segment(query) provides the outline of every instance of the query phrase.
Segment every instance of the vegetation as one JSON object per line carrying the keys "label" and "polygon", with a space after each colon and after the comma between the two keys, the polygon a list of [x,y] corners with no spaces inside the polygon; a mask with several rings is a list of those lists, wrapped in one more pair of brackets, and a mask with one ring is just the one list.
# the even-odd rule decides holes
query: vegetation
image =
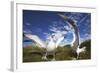
{"label": "vegetation", "polygon": [[[46,61],[42,59],[42,56],[46,53],[46,49],[44,48],[35,47],[31,46],[26,46],[28,47],[24,47],[23,50],[23,62],[37,62]],[[55,49],[55,57],[57,61],[70,60],[72,60],[76,58],[77,57],[77,53],[72,49],[70,45],[67,45],[63,47],[59,47]],[[85,52],[81,52],[79,56],[79,60],[85,60],[83,59],[87,60],[85,59],[91,59],[91,40],[86,40],[88,41],[84,41],[84,42],[80,44],[80,48],[84,47],[85,46],[86,47],[86,51]],[[49,59],[51,56],[48,56]]]}
{"label": "vegetation", "polygon": [[88,40],[84,41],[84,42],[80,44],[80,48],[84,47],[85,46],[86,47],[86,51],[81,53],[80,54],[79,60],[80,59],[91,59],[91,40]]}

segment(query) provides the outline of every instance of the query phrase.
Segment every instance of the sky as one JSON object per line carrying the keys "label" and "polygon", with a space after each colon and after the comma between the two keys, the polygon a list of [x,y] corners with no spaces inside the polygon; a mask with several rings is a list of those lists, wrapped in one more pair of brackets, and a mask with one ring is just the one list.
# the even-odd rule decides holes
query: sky
{"label": "sky", "polygon": [[[41,39],[44,41],[47,41],[50,37],[50,35],[54,35],[56,40],[58,37],[58,39],[63,35],[64,35],[64,39],[61,43],[61,45],[71,44],[70,43],[72,42],[73,38],[71,31],[71,30],[68,25],[68,24],[64,22],[62,18],[58,15],[59,13],[69,17],[73,19],[75,19],[79,29],[80,37],[80,42],[85,41],[83,40],[87,40],[91,38],[91,13],[84,13],[80,12],[82,13],[76,12],[59,12],[47,11],[43,11],[27,10],[23,10],[23,33],[26,34],[31,34],[36,35]],[[23,45],[26,46],[32,45],[32,41],[27,42],[24,40],[31,40],[25,37],[23,39]]]}

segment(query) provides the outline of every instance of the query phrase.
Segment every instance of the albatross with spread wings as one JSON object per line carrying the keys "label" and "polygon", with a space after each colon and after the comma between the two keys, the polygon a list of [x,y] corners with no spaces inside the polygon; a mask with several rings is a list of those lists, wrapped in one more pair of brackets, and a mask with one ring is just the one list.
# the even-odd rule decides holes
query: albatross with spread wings
{"label": "albatross with spread wings", "polygon": [[80,52],[81,52],[85,51],[86,47],[79,48],[80,44],[80,38],[78,26],[75,20],[64,15],[60,14],[58,14],[59,16],[63,18],[66,23],[69,24],[70,28],[71,27],[73,31],[73,39],[71,45],[71,46],[73,49],[77,54],[77,58],[75,59],[78,59]]}
{"label": "albatross with spread wings", "polygon": [[53,59],[51,60],[55,60],[55,51],[54,51],[58,46],[64,38],[64,36],[63,36],[60,38],[55,42],[53,36],[50,36],[50,41],[47,43],[41,39],[36,35],[28,34],[24,34],[25,36],[26,37],[32,40],[37,46],[41,48],[45,48],[46,49],[46,53],[43,57],[43,59],[45,59],[46,60],[48,55],[53,55]]}

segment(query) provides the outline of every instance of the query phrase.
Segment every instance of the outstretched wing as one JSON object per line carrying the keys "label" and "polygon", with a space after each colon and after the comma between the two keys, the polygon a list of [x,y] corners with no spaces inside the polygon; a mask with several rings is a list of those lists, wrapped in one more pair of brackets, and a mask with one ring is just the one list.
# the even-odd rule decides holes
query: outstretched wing
{"label": "outstretched wing", "polygon": [[39,47],[46,48],[46,45],[44,41],[40,39],[37,35],[28,34],[24,34],[24,36],[30,39],[34,42],[35,42],[35,44]]}
{"label": "outstretched wing", "polygon": [[74,38],[71,44],[73,43],[72,47],[76,50],[79,45],[79,31],[75,20],[68,17],[64,15],[60,14],[58,14],[59,16],[63,18],[65,22],[68,22],[69,26],[73,29],[74,29],[73,33],[74,31],[73,35],[73,39]]}
{"label": "outstretched wing", "polygon": [[61,42],[64,38],[65,37],[61,37],[61,39],[60,37],[56,43],[56,49],[58,47]]}

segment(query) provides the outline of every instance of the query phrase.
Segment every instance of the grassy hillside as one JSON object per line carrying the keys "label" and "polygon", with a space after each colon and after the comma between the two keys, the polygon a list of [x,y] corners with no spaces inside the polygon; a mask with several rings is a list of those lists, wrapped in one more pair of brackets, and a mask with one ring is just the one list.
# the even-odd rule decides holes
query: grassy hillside
{"label": "grassy hillside", "polygon": [[91,59],[91,40],[88,40],[84,41],[84,42],[80,44],[80,48],[83,48],[81,47],[86,46],[86,51],[81,53],[80,54],[79,60],[80,59]]}
{"label": "grassy hillside", "polygon": [[[23,50],[23,62],[39,62],[44,61],[46,60],[42,60],[42,56],[45,54],[46,50],[47,49],[37,47],[27,46],[28,47],[24,47]],[[59,47],[55,49],[56,55],[55,57],[57,61],[70,60],[74,60],[72,59],[76,58],[77,55],[75,51],[74,52],[70,45],[67,45],[63,47]],[[91,57],[91,41],[90,40],[86,40],[88,41],[83,41],[85,42],[81,43],[80,48],[84,46],[86,46],[86,51],[81,53],[80,52],[79,60],[86,59],[90,59]]]}

